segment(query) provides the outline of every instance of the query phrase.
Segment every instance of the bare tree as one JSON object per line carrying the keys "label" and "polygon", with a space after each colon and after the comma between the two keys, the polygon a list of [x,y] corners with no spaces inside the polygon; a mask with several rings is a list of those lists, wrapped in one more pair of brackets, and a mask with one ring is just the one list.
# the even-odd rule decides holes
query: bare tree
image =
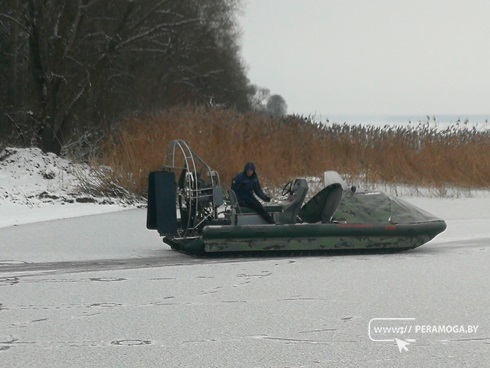
{"label": "bare tree", "polygon": [[252,85],[250,89],[249,95],[249,99],[251,107],[254,111],[262,112],[266,112],[266,104],[270,97],[270,89],[264,88],[254,85]]}
{"label": "bare tree", "polygon": [[14,136],[18,136],[21,141],[27,139],[23,127],[17,123],[18,117],[18,111],[22,109],[23,97],[21,93],[22,78],[21,67],[25,63],[21,56],[26,39],[25,34],[25,29],[21,15],[24,6],[20,0],[5,0],[0,3],[0,71],[0,85],[4,88],[0,88],[0,111],[2,115],[0,118],[0,138],[7,140]]}
{"label": "bare tree", "polygon": [[35,144],[44,150],[59,153],[67,139],[94,129],[110,129],[113,123],[128,115],[157,110],[179,103],[205,104],[211,100],[223,106],[231,106],[244,110],[249,108],[249,85],[238,52],[235,14],[240,0],[70,0],[1,0],[0,5],[0,51],[1,83],[7,87],[0,94],[0,131],[3,137],[16,134],[18,143],[26,145]]}

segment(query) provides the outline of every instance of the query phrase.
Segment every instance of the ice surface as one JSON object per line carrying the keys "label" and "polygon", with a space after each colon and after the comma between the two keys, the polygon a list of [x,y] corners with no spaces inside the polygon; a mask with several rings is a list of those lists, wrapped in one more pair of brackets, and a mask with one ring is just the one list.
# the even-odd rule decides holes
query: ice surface
{"label": "ice surface", "polygon": [[[45,203],[32,207],[3,200],[0,207],[0,366],[11,367],[403,367],[482,367],[490,365],[490,288],[489,284],[490,238],[490,195],[483,193],[477,198],[443,199],[408,197],[404,199],[447,221],[448,229],[431,242],[412,251],[394,254],[305,257],[214,259],[189,257],[172,251],[162,243],[157,233],[145,229],[145,208],[95,214],[103,208],[105,212],[117,209],[100,205]],[[478,325],[477,333],[413,334],[408,350],[400,353],[395,342],[377,342],[369,340],[368,329],[371,318],[414,318],[417,325]],[[15,213],[17,226],[5,220]],[[13,185],[2,180],[2,188]],[[48,210],[59,206],[59,212]]]}

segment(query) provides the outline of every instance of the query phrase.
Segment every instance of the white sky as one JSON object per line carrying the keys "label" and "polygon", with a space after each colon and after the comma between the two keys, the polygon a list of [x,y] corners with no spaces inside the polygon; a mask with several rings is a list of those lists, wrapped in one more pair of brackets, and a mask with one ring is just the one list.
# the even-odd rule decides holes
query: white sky
{"label": "white sky", "polygon": [[289,113],[310,114],[389,115],[486,114],[490,112],[490,0],[243,0],[244,13],[240,18],[242,33],[242,56],[247,66],[250,82],[285,97]]}

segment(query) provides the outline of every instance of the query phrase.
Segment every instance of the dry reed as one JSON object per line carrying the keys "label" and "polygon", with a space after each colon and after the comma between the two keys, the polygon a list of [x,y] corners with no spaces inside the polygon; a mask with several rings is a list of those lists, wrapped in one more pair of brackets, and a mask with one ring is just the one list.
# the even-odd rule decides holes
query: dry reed
{"label": "dry reed", "polygon": [[235,111],[183,106],[150,116],[125,121],[117,133],[109,137],[101,147],[99,158],[91,165],[105,165],[113,168],[109,180],[138,195],[145,196],[148,172],[161,169],[167,144],[174,139],[183,139],[207,163],[219,172],[223,187],[228,187],[232,177],[243,169],[245,162],[255,161],[263,186],[277,187],[296,176],[319,176],[324,170],[335,170],[353,182],[399,184],[440,189],[449,186],[465,188],[490,188],[490,132],[451,126],[441,132],[425,123],[410,127],[388,126],[381,128],[368,125],[322,124],[297,116],[274,118],[259,114],[240,114]]}

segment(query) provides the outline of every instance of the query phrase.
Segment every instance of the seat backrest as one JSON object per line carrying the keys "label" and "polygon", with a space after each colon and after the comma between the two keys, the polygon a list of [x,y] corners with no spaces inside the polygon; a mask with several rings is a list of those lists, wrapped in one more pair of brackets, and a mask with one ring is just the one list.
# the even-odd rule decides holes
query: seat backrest
{"label": "seat backrest", "polygon": [[213,203],[215,207],[217,207],[221,206],[224,202],[223,188],[220,186],[216,186],[214,187],[213,188]]}
{"label": "seat backrest", "polygon": [[233,209],[235,209],[237,213],[241,213],[241,211],[236,194],[231,188],[228,192],[230,200],[230,204]]}
{"label": "seat backrest", "polygon": [[333,184],[326,198],[324,206],[321,213],[321,221],[324,223],[330,223],[334,214],[336,211],[341,201],[343,193],[343,187],[339,184]]}
{"label": "seat backrest", "polygon": [[284,207],[282,212],[279,215],[279,222],[283,224],[292,224],[296,223],[296,219],[299,212],[306,196],[308,189],[308,182],[304,179],[296,179],[292,186],[292,194],[289,199],[290,203]]}

